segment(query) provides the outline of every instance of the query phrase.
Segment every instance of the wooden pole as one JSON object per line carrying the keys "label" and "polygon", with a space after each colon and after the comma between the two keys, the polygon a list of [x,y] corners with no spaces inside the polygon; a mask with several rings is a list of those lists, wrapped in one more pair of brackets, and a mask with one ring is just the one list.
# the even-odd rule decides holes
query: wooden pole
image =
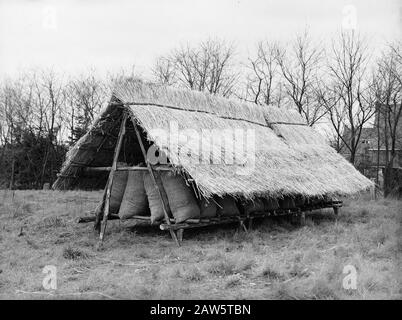
{"label": "wooden pole", "polygon": [[335,216],[338,217],[339,213],[339,207],[338,206],[334,206],[333,208]]}
{"label": "wooden pole", "polygon": [[184,229],[178,229],[177,232],[177,236],[180,243],[183,241],[183,237]]}
{"label": "wooden pole", "polygon": [[[77,222],[79,223],[83,223],[96,221],[96,216],[94,215],[90,215],[88,216],[82,216],[77,218]],[[150,223],[151,223],[151,217],[149,216],[143,216],[135,215],[124,219],[130,219],[146,221]],[[208,219],[188,219],[187,218],[186,223],[190,224],[207,223],[212,220]],[[116,214],[109,214],[109,216],[108,220],[111,220],[120,219],[118,215]],[[170,222],[175,223],[174,219],[170,218]]]}
{"label": "wooden pole", "polygon": [[217,219],[215,220],[211,220],[208,222],[201,222],[192,224],[184,222],[184,223],[175,224],[171,224],[169,225],[165,223],[163,223],[158,227],[162,230],[177,230],[184,229],[197,228],[214,225],[228,224],[232,224],[239,223],[239,221],[235,215],[232,219],[225,219],[221,220]]}
{"label": "wooden pole", "polygon": [[[164,213],[166,223],[170,226],[171,225],[169,213],[171,214],[170,206],[169,206],[166,195],[164,191],[163,185],[161,180],[159,174],[155,174],[151,164],[148,160],[145,148],[143,144],[142,138],[135,122],[133,119],[131,119],[134,127],[137,138],[139,143],[149,172],[152,180],[154,184],[157,188],[159,197],[161,201]],[[179,247],[180,243],[174,230],[169,229],[171,235],[174,240]]]}
{"label": "wooden pole", "polygon": [[100,204],[98,206],[95,211],[94,228],[95,232],[100,233],[100,229],[102,217],[102,213],[104,212],[104,208],[107,190],[108,181],[107,183],[102,196],[102,200]]}
{"label": "wooden pole", "polygon": [[[148,171],[148,167],[132,166],[123,166],[117,168],[116,171]],[[86,167],[85,170],[89,172],[96,172],[111,171],[112,167]],[[171,172],[175,170],[173,167],[163,166],[157,166],[152,169],[155,171],[169,171]]]}
{"label": "wooden pole", "polygon": [[[96,217],[94,216],[85,216],[77,218],[77,223],[84,223],[91,222],[95,221]],[[117,215],[113,214],[109,214],[108,220],[117,220],[121,218]]]}
{"label": "wooden pole", "polygon": [[302,226],[305,226],[306,224],[305,212],[304,211],[300,213],[300,222]]}
{"label": "wooden pole", "polygon": [[123,139],[125,132],[125,128],[127,117],[127,113],[123,112],[123,116],[116,147],[113,159],[112,167],[110,172],[108,181],[106,189],[106,194],[104,207],[103,214],[103,219],[101,224],[100,233],[100,241],[103,241],[110,209],[110,202],[111,190],[113,183],[114,174],[117,168],[117,164],[118,158],[122,144]]}
{"label": "wooden pole", "polygon": [[248,230],[252,230],[253,221],[253,217],[249,217],[248,220]]}
{"label": "wooden pole", "polygon": [[247,234],[248,232],[248,230],[245,224],[244,223],[244,218],[238,217],[239,219],[240,228],[242,228]]}

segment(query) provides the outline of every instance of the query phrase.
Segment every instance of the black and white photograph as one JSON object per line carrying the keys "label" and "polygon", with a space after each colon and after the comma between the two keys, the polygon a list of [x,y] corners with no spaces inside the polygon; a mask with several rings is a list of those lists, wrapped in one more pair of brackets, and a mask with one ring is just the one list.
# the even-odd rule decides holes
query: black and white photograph
{"label": "black and white photograph", "polygon": [[214,316],[256,317],[257,301],[292,300],[401,300],[402,291],[402,0],[169,0],[80,0],[0,0],[0,300],[129,300],[147,305],[132,304],[137,313],[157,319]]}

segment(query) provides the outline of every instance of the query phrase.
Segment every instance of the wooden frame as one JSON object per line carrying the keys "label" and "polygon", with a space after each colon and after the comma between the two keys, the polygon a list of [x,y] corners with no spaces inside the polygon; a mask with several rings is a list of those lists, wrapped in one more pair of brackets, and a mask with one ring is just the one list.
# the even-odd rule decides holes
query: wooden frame
{"label": "wooden frame", "polygon": [[[166,231],[172,231],[177,233],[178,245],[182,241],[184,229],[188,229],[204,227],[214,225],[218,225],[239,223],[241,228],[246,232],[252,229],[252,222],[254,218],[261,218],[293,215],[299,219],[301,225],[305,225],[305,213],[313,210],[327,208],[333,208],[336,219],[337,219],[340,207],[342,206],[342,201],[333,201],[301,207],[297,207],[290,209],[278,209],[266,211],[258,211],[245,215],[228,216],[208,218],[193,219],[189,219],[182,223],[175,223],[175,218],[169,218],[169,223],[163,222],[159,224],[159,229]],[[77,222],[80,223],[84,223],[94,221],[95,217],[91,215],[92,216],[80,217]],[[136,219],[151,223],[149,216],[133,216],[128,219]],[[118,215],[110,215],[108,219],[111,220],[120,219]],[[245,222],[249,222],[246,228]]]}
{"label": "wooden frame", "polygon": [[[242,215],[222,217],[217,217],[205,219],[189,219],[182,223],[176,223],[171,211],[167,197],[160,175],[160,171],[176,171],[173,167],[159,165],[154,167],[148,160],[144,144],[139,130],[137,125],[127,112],[123,111],[122,119],[113,158],[112,166],[108,167],[87,167],[86,171],[108,171],[109,175],[100,205],[96,208],[94,216],[84,217],[79,218],[78,222],[81,223],[95,221],[94,228],[99,234],[100,244],[103,241],[108,220],[120,219],[117,214],[110,214],[110,203],[111,191],[113,184],[114,175],[116,171],[148,171],[152,181],[156,187],[162,206],[164,214],[164,221],[159,226],[161,230],[169,231],[175,243],[179,246],[183,239],[183,235],[184,229],[197,228],[213,225],[233,223],[239,223],[240,227],[246,232],[252,228],[252,222],[254,218],[261,217],[274,216],[290,214],[294,214],[299,217],[302,224],[305,222],[305,212],[316,209],[332,207],[337,217],[339,209],[342,205],[342,201],[334,201],[290,209],[285,209],[271,210],[263,212],[256,212],[246,215]],[[127,166],[117,167],[118,159],[126,130],[126,125],[128,118],[130,118],[147,167],[133,166]],[[135,216],[130,219],[137,219],[150,222],[150,217],[144,216]],[[248,221],[248,228],[247,228],[244,221]]]}
{"label": "wooden frame", "polygon": [[[143,143],[142,138],[135,121],[131,119],[145,162],[147,166],[146,168],[137,166],[129,167],[117,167],[117,163],[126,129],[126,124],[129,117],[128,112],[123,112],[123,115],[119,133],[117,139],[117,144],[114,153],[112,165],[111,167],[101,167],[87,168],[87,170],[100,171],[109,171],[109,175],[103,196],[102,202],[95,211],[95,224],[94,226],[95,230],[99,232],[99,238],[101,243],[103,241],[106,229],[107,223],[110,214],[110,203],[111,191],[113,184],[114,175],[116,171],[145,170],[149,171],[151,178],[157,189],[163,208],[165,218],[165,222],[167,225],[171,225],[172,214],[162,182],[158,171],[173,171],[173,168],[169,168],[160,166],[154,168],[148,160],[145,148]],[[180,246],[179,240],[174,230],[170,229],[170,234],[178,246]],[[180,238],[182,238],[182,232],[180,232]],[[114,215],[112,219],[117,219]]]}

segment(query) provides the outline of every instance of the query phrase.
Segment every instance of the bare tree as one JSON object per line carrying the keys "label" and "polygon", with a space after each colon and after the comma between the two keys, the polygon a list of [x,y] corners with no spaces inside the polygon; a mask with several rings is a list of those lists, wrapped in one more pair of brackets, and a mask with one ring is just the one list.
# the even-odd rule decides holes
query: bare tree
{"label": "bare tree", "polygon": [[249,58],[247,67],[252,72],[247,76],[246,93],[246,100],[251,101],[257,104],[264,104],[269,105],[275,102],[280,102],[281,99],[276,97],[276,92],[279,91],[278,96],[280,95],[280,85],[273,80],[277,77],[277,67],[276,56],[278,51],[278,47],[276,43],[262,42],[257,43],[257,53],[255,57]]}
{"label": "bare tree", "polygon": [[87,74],[89,75],[79,77],[69,82],[68,87],[67,99],[69,107],[69,111],[66,116],[66,117],[70,131],[70,142],[72,143],[79,139],[89,128],[90,125],[96,116],[104,105],[108,98],[106,95],[106,86],[104,82],[95,77],[93,73]]}
{"label": "bare tree", "polygon": [[[15,97],[20,95],[16,94],[15,93],[16,88],[14,88],[13,83],[9,80],[3,84],[1,92],[0,108],[1,112],[0,111],[1,116],[0,119],[2,123],[2,140],[3,144],[2,148],[3,150],[1,160],[3,164],[6,153],[11,155],[11,170],[10,177],[8,183],[8,187],[13,190],[14,182],[15,161],[14,150],[11,146],[14,140],[15,132],[15,124],[17,121],[15,118],[15,111],[13,107],[15,103]],[[10,149],[10,152],[7,151]]]}
{"label": "bare tree", "polygon": [[176,71],[174,61],[171,59],[165,57],[161,57],[157,59],[157,60],[154,67],[153,66],[152,72],[155,78],[157,83],[159,83],[167,85],[172,85],[176,84],[177,81],[176,76]]}
{"label": "bare tree", "polygon": [[22,75],[21,77],[14,80],[6,80],[2,90],[0,108],[2,116],[2,139],[4,143],[3,148],[3,153],[1,159],[3,162],[5,153],[9,154],[9,161],[11,162],[11,166],[9,174],[9,188],[13,190],[15,177],[16,150],[13,146],[19,143],[21,140],[25,131],[32,132],[33,112],[32,103],[33,105],[33,87],[26,75]]}
{"label": "bare tree", "polygon": [[297,35],[295,40],[291,44],[290,48],[281,48],[277,50],[276,58],[284,79],[284,84],[286,92],[291,101],[295,104],[297,110],[306,120],[308,124],[312,126],[324,116],[326,111],[321,105],[317,103],[315,87],[320,76],[320,70],[323,51],[318,45],[313,42],[306,29],[302,34]]}
{"label": "bare tree", "polygon": [[238,74],[234,67],[234,55],[235,53],[233,45],[229,45],[222,41],[214,40],[209,39],[194,47],[187,45],[174,50],[169,55],[158,58],[154,71],[157,81],[167,84],[176,84],[193,90],[206,91],[212,94],[218,93],[224,96],[228,96],[233,93],[233,89],[238,79]]}
{"label": "bare tree", "polygon": [[328,135],[330,143],[335,149],[337,152],[341,153],[344,149],[345,144],[343,140],[343,133],[345,128],[347,111],[345,107],[341,102],[341,97],[339,93],[339,88],[337,88],[335,84],[331,85],[326,84],[324,81],[320,81],[320,85],[316,89],[317,98],[317,102],[326,110],[327,117],[332,125],[332,130]]}
{"label": "bare tree", "polygon": [[334,130],[350,154],[349,159],[351,163],[355,164],[356,156],[363,128],[367,124],[374,114],[375,110],[375,100],[370,93],[371,87],[367,80],[366,82],[368,56],[367,47],[364,41],[357,35],[352,32],[350,33],[341,33],[340,37],[332,42],[332,56],[328,62],[329,76],[329,80],[330,85],[325,85],[323,89],[319,90],[319,100],[321,105],[322,103],[329,114],[329,118]]}
{"label": "bare tree", "polygon": [[45,104],[44,123],[46,130],[47,146],[43,162],[41,177],[40,182],[40,187],[45,181],[45,174],[47,170],[47,166],[49,165],[51,179],[56,169],[57,148],[58,142],[58,136],[62,123],[62,109],[65,104],[62,80],[53,72],[48,72],[46,73],[42,73],[41,84],[45,98]]}
{"label": "bare tree", "polygon": [[385,148],[384,192],[384,196],[388,196],[392,189],[392,170],[395,159],[397,155],[397,145],[402,136],[401,130],[402,124],[401,120],[402,108],[402,47],[401,43],[395,43],[390,45],[387,51],[383,53],[377,64],[377,70],[374,84],[375,94],[377,101],[377,117],[376,121],[378,140],[377,167],[379,164],[380,147]]}

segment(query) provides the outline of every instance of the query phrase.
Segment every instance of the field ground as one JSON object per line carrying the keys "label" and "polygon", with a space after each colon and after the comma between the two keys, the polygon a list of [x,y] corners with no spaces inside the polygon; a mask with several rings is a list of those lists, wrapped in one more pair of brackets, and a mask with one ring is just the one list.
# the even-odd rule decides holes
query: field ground
{"label": "field ground", "polygon": [[[183,247],[176,247],[169,234],[154,227],[135,225],[134,221],[110,221],[102,250],[94,249],[97,242],[92,230],[93,224],[76,224],[75,219],[93,208],[101,196],[101,192],[15,191],[0,191],[0,299],[202,299],[400,299],[402,295],[401,282],[402,202],[394,200],[369,201],[366,196],[346,201],[337,222],[331,210],[317,211],[307,217],[306,226],[291,224],[288,219],[267,219],[257,225],[256,221],[254,230],[248,233],[238,230],[237,226],[215,227],[184,232]],[[57,266],[57,291],[47,291],[41,286],[45,274],[41,272],[46,265]],[[346,290],[342,288],[343,267],[351,264],[357,269],[357,289]]]}

